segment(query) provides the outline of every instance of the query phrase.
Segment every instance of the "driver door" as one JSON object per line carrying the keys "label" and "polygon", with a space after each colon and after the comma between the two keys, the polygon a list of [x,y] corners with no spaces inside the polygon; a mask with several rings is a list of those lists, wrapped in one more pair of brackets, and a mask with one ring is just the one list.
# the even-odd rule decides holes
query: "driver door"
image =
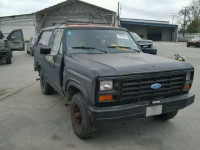
{"label": "driver door", "polygon": [[46,55],[46,60],[48,65],[48,69],[49,79],[53,85],[53,87],[57,89],[57,92],[58,90],[60,94],[63,94],[61,86],[62,86],[62,78],[63,58],[63,48],[62,43],[63,29],[56,29],[53,34],[53,40],[52,44],[51,53],[48,55]]}
{"label": "driver door", "polygon": [[7,38],[9,47],[11,51],[23,51],[25,50],[24,45],[24,39],[22,29],[17,29],[19,30],[15,30],[10,33]]}

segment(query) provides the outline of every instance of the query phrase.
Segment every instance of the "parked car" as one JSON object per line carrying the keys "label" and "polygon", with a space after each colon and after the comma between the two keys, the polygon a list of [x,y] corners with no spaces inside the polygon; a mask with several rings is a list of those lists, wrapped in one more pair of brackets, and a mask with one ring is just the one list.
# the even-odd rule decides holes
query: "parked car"
{"label": "parked car", "polygon": [[155,46],[155,43],[153,41],[149,40],[145,40],[140,37],[140,36],[133,32],[131,32],[131,35],[135,41],[140,47],[143,52],[146,53],[156,55],[157,54],[157,50]]}
{"label": "parked car", "polygon": [[200,47],[200,37],[195,37],[197,38],[194,38],[191,40],[187,42],[187,47],[193,46],[198,47]]}
{"label": "parked car", "polygon": [[33,38],[32,36],[27,44],[27,53],[32,54],[30,55],[34,56],[34,50],[37,43],[37,42],[38,37],[37,36],[33,36]]}
{"label": "parked car", "polygon": [[142,53],[130,34],[126,29],[122,28],[106,26],[88,25],[61,25],[59,26],[54,26],[43,29],[38,39],[38,43],[35,50],[34,61],[34,69],[39,72],[40,78],[40,84],[42,93],[46,95],[52,94],[54,89],[63,96],[70,105],[71,109],[71,120],[74,131],[77,136],[83,139],[89,138],[94,134],[96,125],[99,121],[118,120],[122,119],[143,118],[154,116],[156,119],[165,120],[169,120],[176,116],[179,110],[191,105],[194,101],[195,95],[189,92],[193,83],[194,67],[190,64],[185,62],[168,59],[158,56]]}
{"label": "parked car", "polygon": [[10,33],[6,39],[1,31],[0,32],[0,60],[5,59],[5,60],[7,64],[11,64],[12,63],[12,59],[11,58],[13,54],[12,51],[23,51],[24,49],[24,43],[23,34],[21,29],[17,30],[15,30]]}

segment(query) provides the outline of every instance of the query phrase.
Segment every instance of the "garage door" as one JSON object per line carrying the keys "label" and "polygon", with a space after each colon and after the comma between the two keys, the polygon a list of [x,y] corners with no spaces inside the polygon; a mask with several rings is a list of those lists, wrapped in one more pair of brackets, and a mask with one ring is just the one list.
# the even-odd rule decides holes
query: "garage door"
{"label": "garage door", "polygon": [[147,38],[150,40],[157,41],[161,41],[162,37],[162,31],[160,30],[155,30],[151,29],[147,31]]}

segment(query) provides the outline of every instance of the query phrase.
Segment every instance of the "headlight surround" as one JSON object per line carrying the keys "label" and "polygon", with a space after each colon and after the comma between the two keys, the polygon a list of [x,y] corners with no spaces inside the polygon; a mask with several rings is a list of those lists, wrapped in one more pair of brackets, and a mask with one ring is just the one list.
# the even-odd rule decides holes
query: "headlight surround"
{"label": "headlight surround", "polygon": [[189,91],[191,89],[193,77],[193,72],[192,71],[188,71],[186,74],[186,79],[183,91]]}
{"label": "headlight surround", "polygon": [[190,81],[192,76],[192,74],[189,70],[189,72],[187,72],[186,77],[186,81]]}
{"label": "headlight surround", "polygon": [[100,91],[108,91],[113,89],[113,81],[111,80],[106,80],[104,81],[100,81]]}

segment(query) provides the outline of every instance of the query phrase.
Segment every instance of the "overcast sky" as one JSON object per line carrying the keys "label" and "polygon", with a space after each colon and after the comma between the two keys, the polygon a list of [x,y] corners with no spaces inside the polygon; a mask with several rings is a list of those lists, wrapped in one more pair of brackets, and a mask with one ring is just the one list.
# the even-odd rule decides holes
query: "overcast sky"
{"label": "overcast sky", "polygon": [[[119,0],[121,2],[122,8],[121,14],[121,18],[126,18],[147,19],[164,20],[168,21],[172,20],[172,16],[171,13],[176,13],[182,8],[187,5],[188,5],[191,0]],[[17,15],[23,14],[32,13],[45,8],[56,4],[65,0],[0,0],[0,16],[4,16]],[[116,11],[117,11],[117,4],[118,0],[83,0],[84,1],[97,5]],[[148,14],[149,11],[153,13]]]}

